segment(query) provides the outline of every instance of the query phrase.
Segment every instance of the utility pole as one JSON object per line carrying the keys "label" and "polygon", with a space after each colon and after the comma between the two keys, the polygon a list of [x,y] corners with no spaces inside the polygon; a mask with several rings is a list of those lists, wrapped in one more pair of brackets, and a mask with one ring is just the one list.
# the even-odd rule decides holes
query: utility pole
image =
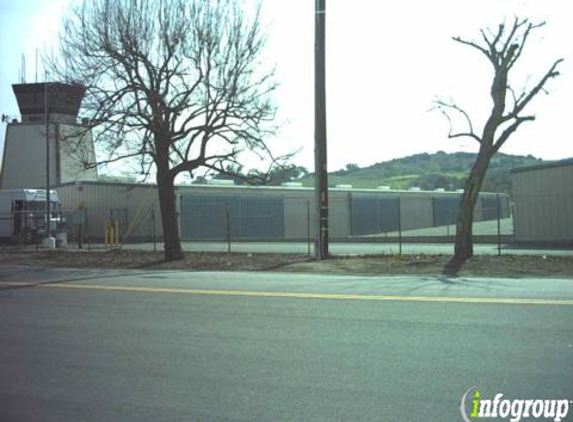
{"label": "utility pole", "polygon": [[50,221],[51,223],[50,214],[50,162],[49,157],[50,153],[49,138],[49,122],[48,99],[48,88],[47,73],[45,73],[44,90],[44,111],[45,125],[46,147],[46,227],[45,225],[46,238],[50,238]]}
{"label": "utility pole", "polygon": [[329,243],[328,222],[328,200],[327,159],[326,113],[325,72],[325,4],[326,0],[316,0],[315,15],[315,179],[316,213],[317,228],[315,242],[315,258],[319,260],[327,259],[329,254],[328,241]]}

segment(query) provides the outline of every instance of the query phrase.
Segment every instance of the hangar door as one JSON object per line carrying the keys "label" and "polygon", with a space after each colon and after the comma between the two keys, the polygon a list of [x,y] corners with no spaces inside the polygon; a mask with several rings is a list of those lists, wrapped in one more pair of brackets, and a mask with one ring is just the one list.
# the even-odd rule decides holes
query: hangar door
{"label": "hangar door", "polygon": [[457,196],[451,197],[433,197],[434,222],[434,226],[441,226],[448,225],[456,223],[459,211],[461,196]]}
{"label": "hangar door", "polygon": [[483,220],[494,220],[498,218],[498,205],[499,207],[499,218],[509,218],[509,197],[506,195],[500,195],[499,197],[493,196],[483,196],[481,197],[483,213]]}
{"label": "hangar door", "polygon": [[181,212],[180,219],[182,240],[225,240],[227,236],[227,224],[232,239],[268,239],[284,237],[284,200],[282,195],[248,195],[226,194],[186,194],[181,196],[180,202]]}
{"label": "hangar door", "polygon": [[351,199],[351,235],[356,236],[371,234],[379,234],[385,232],[394,231],[398,230],[399,224],[399,197],[388,197],[357,195],[353,195]]}

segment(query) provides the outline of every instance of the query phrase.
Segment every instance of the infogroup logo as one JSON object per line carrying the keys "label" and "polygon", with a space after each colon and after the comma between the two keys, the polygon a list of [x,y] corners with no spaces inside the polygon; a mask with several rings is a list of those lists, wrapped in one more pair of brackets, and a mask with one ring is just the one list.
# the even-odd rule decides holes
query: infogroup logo
{"label": "infogroup logo", "polygon": [[[498,393],[494,395],[492,399],[483,398],[481,390],[474,386],[466,391],[463,395],[461,401],[460,410],[462,418],[465,422],[473,422],[481,419],[494,418],[507,419],[512,422],[518,422],[524,419],[539,419],[552,420],[555,422],[560,422],[568,415],[569,408],[573,401],[569,399],[555,399],[551,400],[541,399],[510,399],[504,398],[504,393]],[[472,399],[471,400],[468,407],[468,399]]]}

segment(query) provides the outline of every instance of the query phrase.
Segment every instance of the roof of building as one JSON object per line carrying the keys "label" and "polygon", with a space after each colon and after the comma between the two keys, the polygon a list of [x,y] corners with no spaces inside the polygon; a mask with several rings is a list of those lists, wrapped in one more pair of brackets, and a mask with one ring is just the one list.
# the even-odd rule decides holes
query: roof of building
{"label": "roof of building", "polygon": [[[223,191],[227,190],[240,191],[266,191],[289,192],[299,192],[303,191],[310,192],[314,192],[314,187],[302,187],[258,185],[224,185],[202,184],[176,184],[174,188],[185,190],[200,190]],[[404,190],[382,189],[354,188],[345,187],[345,188],[328,187],[329,192],[368,193],[391,194],[401,194],[410,195],[415,197],[421,195],[426,196],[431,194],[439,196],[452,196],[459,197],[462,191],[453,191],[431,190],[427,191],[421,190]],[[157,184],[134,182],[134,183],[122,181],[104,180],[100,181],[85,181],[69,182],[61,184],[57,187],[78,186],[98,186],[134,188],[156,188]],[[480,192],[480,195],[489,196],[498,194],[489,192]],[[501,193],[501,195],[507,195],[507,193]]]}
{"label": "roof of building", "polygon": [[[16,84],[12,85],[13,90],[22,116],[39,115],[44,114],[46,105],[49,113],[59,113],[72,116],[77,117],[82,100],[86,90],[84,86],[76,84],[69,84],[58,82],[49,82],[45,83],[38,83]],[[47,104],[44,96],[47,92]]]}
{"label": "roof of building", "polygon": [[562,160],[546,162],[538,165],[529,166],[511,169],[511,173],[518,173],[538,170],[554,168],[566,166],[573,166],[573,157],[565,159]]}

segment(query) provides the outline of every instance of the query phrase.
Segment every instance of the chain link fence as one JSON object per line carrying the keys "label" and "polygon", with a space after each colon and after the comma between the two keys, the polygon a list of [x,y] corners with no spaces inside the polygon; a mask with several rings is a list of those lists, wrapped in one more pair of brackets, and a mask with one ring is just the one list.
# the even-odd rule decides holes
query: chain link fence
{"label": "chain link fence", "polygon": [[[76,210],[59,210],[51,212],[49,235],[55,239],[55,248],[85,250],[120,247],[129,241],[129,235],[137,225],[140,233],[146,233],[143,239],[135,238],[140,242],[148,242],[153,244],[153,249],[158,251],[160,239],[157,235],[155,210],[151,209],[137,220],[128,218],[127,210],[110,209],[103,220],[104,224],[93,224],[100,221],[90,220],[87,208]],[[0,214],[0,236],[5,250],[12,250],[34,252],[46,247],[44,241],[48,234],[46,230],[46,213],[42,211],[20,211]],[[117,241],[107,241],[106,231],[108,227],[118,228]]]}
{"label": "chain link fence", "polygon": [[87,227],[87,221],[84,214],[80,211],[56,210],[52,210],[48,219],[45,211],[26,210],[0,214],[0,236],[5,245],[13,247],[19,250],[26,250],[37,251],[42,245],[43,240],[49,235],[55,238],[57,247],[67,247],[69,240],[73,241],[82,238],[82,226]]}
{"label": "chain link fence", "polygon": [[[312,254],[315,240],[315,206],[312,192],[267,193],[261,194],[186,194],[179,197],[179,223],[182,242],[193,242],[199,249],[201,244],[212,243],[223,245],[228,252],[234,251],[233,244],[249,242],[286,242],[297,245],[297,253]],[[334,192],[329,199],[329,237],[332,243],[362,243],[390,245],[400,254],[404,244],[454,244],[460,195],[402,195],[395,193],[374,194],[366,192]],[[162,249],[161,220],[154,203],[135,209],[116,207],[105,209],[91,210],[86,206],[79,210],[59,210],[53,212],[51,234],[56,237],[58,247],[86,250],[126,246],[155,250]],[[502,245],[513,243],[515,239],[515,225],[508,195],[490,195],[481,196],[475,209],[473,230],[474,242],[498,245],[500,253]],[[22,250],[35,251],[40,248],[46,232],[41,229],[45,223],[45,212],[24,212],[0,216],[0,227],[10,232],[11,245]],[[113,236],[108,236],[110,226],[114,229]],[[19,232],[15,227],[23,227]],[[37,227],[31,230],[25,227]]]}
{"label": "chain link fence", "polygon": [[[190,195],[181,199],[181,212],[180,219],[182,240],[190,242],[226,242],[228,251],[232,250],[232,243],[283,241],[307,243],[306,251],[310,254],[314,243],[315,210],[313,200],[307,195],[228,196]],[[372,243],[397,244],[400,252],[404,243],[453,243],[455,239],[457,218],[459,206],[459,197],[422,197],[378,196],[345,194],[331,197],[329,207],[329,233],[331,242]],[[495,195],[480,199],[474,213],[473,237],[475,242],[497,244],[500,250],[502,245],[513,242],[515,232],[508,195]]]}

